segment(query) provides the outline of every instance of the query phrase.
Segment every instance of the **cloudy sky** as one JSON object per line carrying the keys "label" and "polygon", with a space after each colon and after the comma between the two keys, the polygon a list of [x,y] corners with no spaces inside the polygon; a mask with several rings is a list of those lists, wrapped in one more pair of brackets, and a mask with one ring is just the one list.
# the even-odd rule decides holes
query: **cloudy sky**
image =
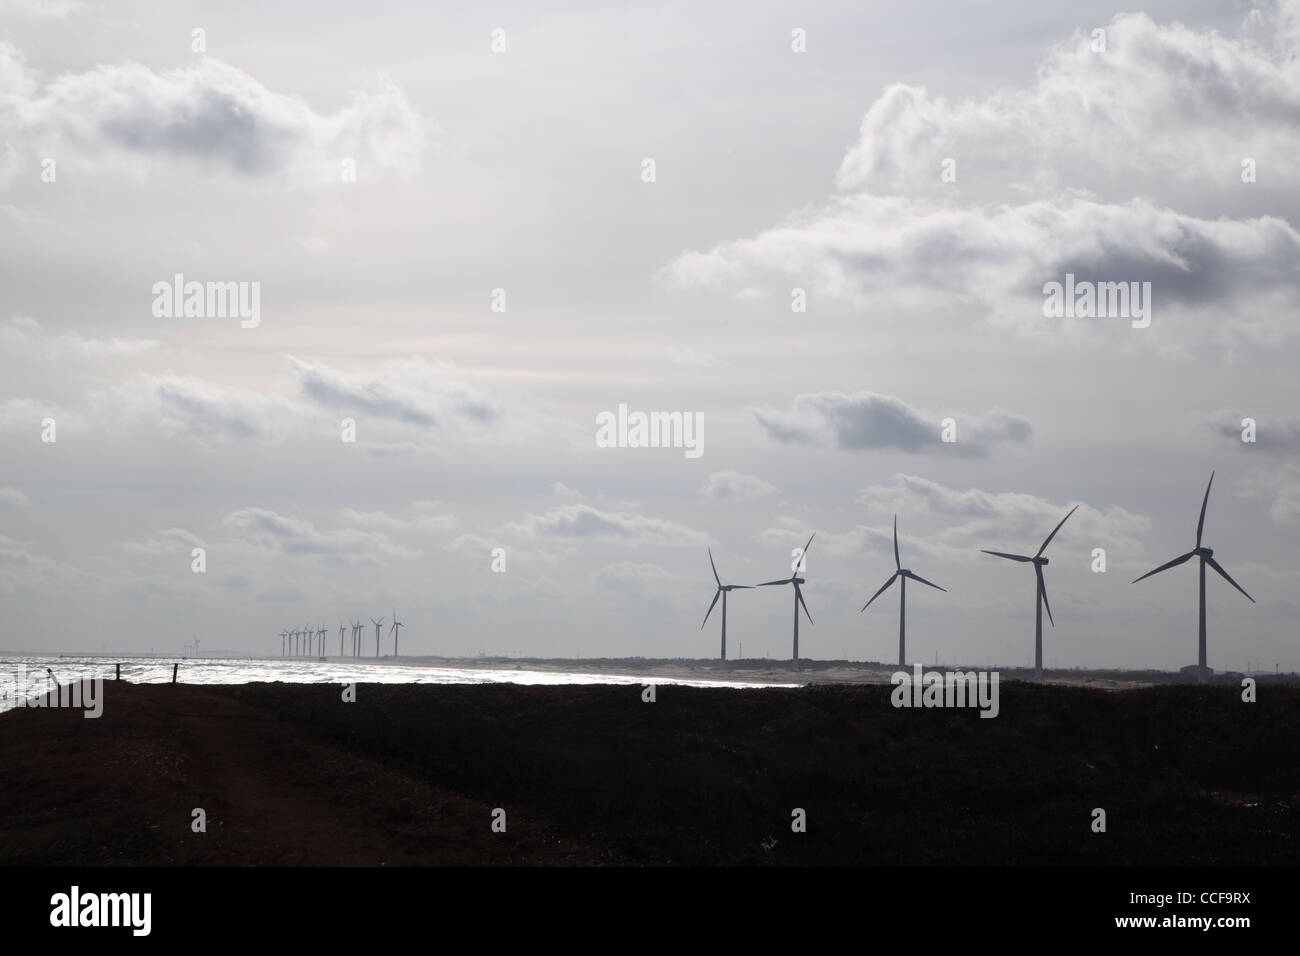
{"label": "cloudy sky", "polygon": [[[1196,660],[1196,571],[1190,564],[1133,586],[1132,578],[1191,548],[1204,484],[1217,468],[1204,539],[1257,605],[1213,575],[1208,584],[1210,666],[1300,669],[1300,301],[1300,2],[1151,1],[1138,13],[1095,2],[774,3],[484,4],[186,3],[0,0],[0,648],[40,650],[225,648],[278,653],[282,627],[399,613],[407,653],[690,656],[717,654],[717,620],[699,626],[714,590],[706,548],[735,584],[781,578],[811,532],[803,657],[890,660],[896,652],[897,600],[858,609],[893,570],[890,524],[898,513],[904,564],[949,589],[909,595],[909,652],[926,661],[1033,664],[1033,573],[978,549],[1032,552],[1071,506],[1080,506],[1050,548],[1048,666],[1178,667]],[[596,416],[620,406],[703,416],[703,451],[596,446]],[[1151,283],[1149,328],[1120,317],[1045,317],[1043,285],[1077,279]],[[729,644],[749,656],[790,656],[789,589],[737,593],[729,606]],[[187,281],[260,284],[259,319],[158,313],[154,284]]]}

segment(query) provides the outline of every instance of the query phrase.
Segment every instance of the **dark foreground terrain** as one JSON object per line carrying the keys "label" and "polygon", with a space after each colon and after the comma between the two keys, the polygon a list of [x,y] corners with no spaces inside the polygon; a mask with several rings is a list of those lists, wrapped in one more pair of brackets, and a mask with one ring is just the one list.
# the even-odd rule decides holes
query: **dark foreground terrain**
{"label": "dark foreground terrain", "polygon": [[[282,684],[206,687],[105,683],[104,716],[92,721],[71,710],[17,710],[0,716],[0,864],[410,865],[415,864],[1062,864],[1294,864],[1300,861],[1300,687],[1261,686],[1259,703],[1244,704],[1234,686],[1163,686],[1116,693],[1018,683],[1002,685],[1000,717],[981,720],[976,710],[894,710],[888,686],[824,686],[746,691],[659,686],[655,703],[643,703],[639,687],[359,685],[356,703],[343,703],[338,686]],[[792,809],[806,810],[807,833],[791,832]],[[192,810],[206,810],[207,833],[191,832]],[[507,833],[491,831],[492,810],[506,810]],[[1091,832],[1092,810],[1106,810],[1107,832]]]}

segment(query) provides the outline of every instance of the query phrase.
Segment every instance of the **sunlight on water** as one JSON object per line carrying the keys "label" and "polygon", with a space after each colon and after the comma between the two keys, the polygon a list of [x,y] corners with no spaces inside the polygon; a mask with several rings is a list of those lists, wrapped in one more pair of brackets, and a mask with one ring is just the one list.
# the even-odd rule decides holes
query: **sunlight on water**
{"label": "sunlight on water", "polygon": [[80,678],[114,679],[115,665],[120,663],[122,680],[134,683],[170,683],[174,664],[179,664],[178,682],[184,684],[237,684],[259,682],[316,683],[471,684],[510,683],[534,685],[649,684],[734,688],[793,687],[800,685],[685,678],[650,675],[441,666],[419,662],[403,663],[366,662],[361,660],[124,658],[15,656],[0,658],[0,712],[12,708],[18,696],[26,698],[47,692],[51,685],[45,668],[49,668],[63,685]]}

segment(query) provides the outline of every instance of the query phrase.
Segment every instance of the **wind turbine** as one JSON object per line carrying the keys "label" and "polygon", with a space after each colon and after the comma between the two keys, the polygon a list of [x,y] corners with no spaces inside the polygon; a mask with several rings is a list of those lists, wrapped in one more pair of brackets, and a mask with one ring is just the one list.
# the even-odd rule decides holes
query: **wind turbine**
{"label": "wind turbine", "polygon": [[[806,579],[799,577],[796,570],[790,578],[761,583],[758,587],[776,585],[792,584],[794,591],[794,614],[792,668],[797,670],[799,661],[798,652],[799,608],[801,604],[810,624],[813,622],[802,596],[800,586]],[[801,552],[798,560],[794,566],[796,568],[803,566],[807,551],[815,535],[815,531]]]}
{"label": "wind turbine", "polygon": [[1042,611],[1046,607],[1049,619],[1054,628],[1054,623],[1046,593],[1042,568],[1049,563],[1049,559],[1042,556],[1047,546],[1066,521],[1078,509],[1076,504],[1046,538],[1034,557],[980,549],[985,553],[1020,562],[1028,562],[1034,565],[1036,577],[1036,632],[1035,655],[1035,674],[1038,679],[1042,677],[1042,631],[1041,627]]}
{"label": "wind turbine", "polygon": [[282,639],[282,657],[287,656],[285,655],[287,642],[288,633],[287,629],[282,629],[281,635]]}
{"label": "wind turbine", "polygon": [[318,652],[317,656],[321,659],[324,659],[325,643],[325,639],[328,633],[323,623],[317,628],[318,646]]}
{"label": "wind turbine", "polygon": [[722,603],[721,653],[720,657],[723,662],[727,661],[726,652],[726,627],[727,595],[731,590],[740,589],[753,589],[753,586],[733,585],[722,585],[712,557],[710,547],[709,552],[710,563],[717,586],[717,590],[701,625],[702,630],[718,601],[721,596]]}
{"label": "wind turbine", "polygon": [[344,642],[345,628],[344,624],[340,622],[339,632],[340,638],[340,657],[343,658],[344,648]]}
{"label": "wind turbine", "polygon": [[376,657],[379,658],[379,649],[382,625],[386,618],[381,617],[380,621],[376,621],[372,618],[370,619],[371,623],[375,625],[376,633]]}
{"label": "wind turbine", "polygon": [[352,656],[358,656],[359,637],[361,626],[360,621],[354,621],[351,626],[352,632]]}
{"label": "wind turbine", "polygon": [[1214,550],[1201,545],[1204,521],[1208,499],[1214,476],[1213,470],[1204,496],[1197,527],[1195,549],[1174,559],[1136,579],[1134,583],[1173,567],[1184,563],[1194,556],[1199,557],[1199,656],[1198,681],[1204,682],[1207,675],[1206,615],[1205,602],[1205,567],[1207,563],[1229,583],[1255,604],[1254,600],[1213,558]]}
{"label": "wind turbine", "polygon": [[875,599],[885,592],[896,579],[900,581],[899,653],[899,667],[905,666],[905,608],[906,580],[909,578],[942,591],[947,590],[914,573],[910,570],[901,568],[899,553],[897,530],[897,517],[895,514],[894,523],[893,539],[896,564],[896,571],[860,610],[865,611]]}
{"label": "wind turbine", "polygon": [[398,644],[398,640],[400,636],[400,628],[405,625],[401,622],[397,620],[396,614],[394,609],[392,626],[390,628],[390,632],[394,637],[394,658],[397,658]]}

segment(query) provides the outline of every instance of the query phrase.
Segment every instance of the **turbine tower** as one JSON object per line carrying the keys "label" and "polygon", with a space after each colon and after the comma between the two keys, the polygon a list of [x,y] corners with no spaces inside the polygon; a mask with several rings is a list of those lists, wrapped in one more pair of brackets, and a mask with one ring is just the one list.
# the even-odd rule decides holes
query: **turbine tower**
{"label": "turbine tower", "polygon": [[[807,580],[798,576],[798,571],[795,571],[790,578],[762,583],[757,587],[789,584],[793,585],[794,595],[794,611],[792,669],[798,670],[799,660],[798,652],[799,610],[801,604],[810,624],[814,623],[803,599],[800,587]],[[816,532],[810,537],[794,567],[798,568],[803,566],[807,551]]]}
{"label": "turbine tower", "polygon": [[380,621],[376,621],[372,618],[370,619],[371,623],[375,625],[376,635],[376,658],[380,656],[379,652],[380,646],[381,631],[382,625],[386,618],[381,617]]}
{"label": "turbine tower", "polygon": [[712,601],[701,625],[702,630],[718,601],[721,596],[722,603],[721,651],[720,656],[721,662],[726,662],[726,631],[727,593],[736,589],[753,589],[753,586],[733,585],[722,585],[712,557],[710,547],[709,552],[710,563],[717,587]]}
{"label": "turbine tower", "polygon": [[286,650],[288,633],[287,629],[282,629],[281,635],[282,639],[282,657],[286,656]]}
{"label": "turbine tower", "polygon": [[1229,583],[1255,604],[1254,599],[1235,581],[1213,557],[1213,549],[1201,546],[1203,528],[1208,499],[1214,476],[1213,470],[1204,496],[1196,531],[1196,547],[1191,551],[1176,558],[1136,579],[1134,583],[1173,567],[1184,563],[1194,556],[1199,558],[1199,637],[1198,680],[1203,683],[1208,675],[1207,660],[1205,587],[1205,568],[1207,563]]}
{"label": "turbine tower", "polygon": [[1042,568],[1049,563],[1049,559],[1043,557],[1043,553],[1050,542],[1066,521],[1077,509],[1077,504],[1051,532],[1033,557],[981,549],[985,553],[1020,562],[1028,562],[1034,565],[1036,577],[1036,627],[1035,658],[1035,677],[1042,679],[1042,610],[1046,607],[1050,623],[1055,627],[1046,593]]}
{"label": "turbine tower", "polygon": [[893,540],[896,564],[896,571],[860,610],[864,612],[875,599],[885,592],[896,579],[900,581],[899,651],[899,667],[905,666],[905,608],[906,580],[909,578],[942,591],[947,590],[914,573],[910,570],[901,568],[897,531],[897,517],[895,514],[894,523]]}
{"label": "turbine tower", "polygon": [[340,622],[339,632],[340,640],[340,657],[343,658],[344,648],[344,642],[345,628],[344,624]]}
{"label": "turbine tower", "polygon": [[389,631],[394,637],[394,659],[398,654],[398,640],[400,636],[400,628],[405,625],[398,620],[394,608],[393,617],[393,621]]}

